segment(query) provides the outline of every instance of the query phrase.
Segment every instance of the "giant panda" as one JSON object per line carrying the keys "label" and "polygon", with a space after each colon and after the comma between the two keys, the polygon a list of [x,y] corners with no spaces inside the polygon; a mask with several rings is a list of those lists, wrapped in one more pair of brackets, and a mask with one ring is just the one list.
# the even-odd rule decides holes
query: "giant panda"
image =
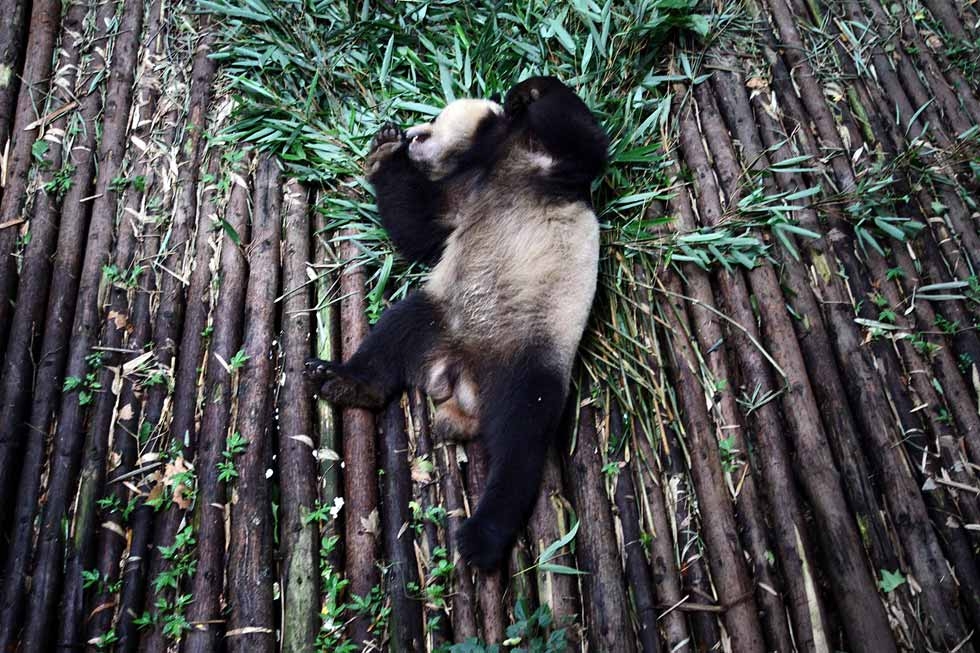
{"label": "giant panda", "polygon": [[353,356],[345,363],[310,359],[305,368],[321,397],[340,405],[378,409],[410,385],[421,386],[437,406],[433,431],[450,440],[481,436],[489,456],[489,476],[478,506],[455,534],[460,553],[467,562],[483,570],[497,567],[524,526],[536,500],[546,453],[557,432],[568,391],[574,358],[586,325],[596,287],[599,252],[599,226],[590,198],[591,185],[607,165],[608,137],[586,105],[571,89],[553,77],[531,77],[508,91],[502,104],[485,99],[460,99],[449,103],[433,121],[403,130],[389,123],[376,135],[365,165],[366,177],[375,190],[381,220],[395,246],[405,258],[433,266],[424,286],[387,309]]}

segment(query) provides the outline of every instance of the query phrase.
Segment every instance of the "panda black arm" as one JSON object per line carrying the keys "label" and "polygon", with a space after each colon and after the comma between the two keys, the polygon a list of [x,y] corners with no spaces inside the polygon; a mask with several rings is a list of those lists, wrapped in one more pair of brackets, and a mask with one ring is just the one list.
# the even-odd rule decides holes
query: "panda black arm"
{"label": "panda black arm", "polygon": [[451,228],[439,221],[443,199],[443,193],[439,185],[429,179],[413,165],[409,158],[400,130],[392,126],[385,126],[376,138],[374,147],[368,159],[368,179],[374,188],[381,222],[398,251],[408,260],[432,265],[438,261]]}
{"label": "panda black arm", "polygon": [[585,103],[568,87],[553,77],[534,77],[522,82],[509,91],[505,100],[505,111],[519,122],[523,122],[545,149],[557,159],[554,175],[567,178],[571,181],[587,183],[602,174],[608,159],[608,137]]}

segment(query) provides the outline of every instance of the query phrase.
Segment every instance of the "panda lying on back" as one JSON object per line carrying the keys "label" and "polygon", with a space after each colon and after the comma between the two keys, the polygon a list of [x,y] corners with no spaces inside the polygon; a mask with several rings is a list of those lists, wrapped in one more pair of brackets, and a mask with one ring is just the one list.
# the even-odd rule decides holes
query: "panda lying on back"
{"label": "panda lying on back", "polygon": [[420,385],[438,406],[433,428],[437,436],[460,440],[481,435],[491,458],[488,482],[474,514],[463,523],[456,536],[464,560],[482,569],[498,566],[525,523],[537,497],[545,454],[557,430],[567,394],[572,366],[596,289],[600,229],[590,201],[590,184],[605,168],[609,139],[581,99],[554,77],[534,77],[508,91],[503,106],[489,100],[465,99],[452,102],[431,122],[403,131],[389,123],[377,135],[366,163],[367,178],[375,188],[380,217],[396,247],[406,258],[435,266],[425,286],[388,309],[355,354],[345,364],[311,359],[306,368],[325,399],[346,406],[379,408],[409,385]]}

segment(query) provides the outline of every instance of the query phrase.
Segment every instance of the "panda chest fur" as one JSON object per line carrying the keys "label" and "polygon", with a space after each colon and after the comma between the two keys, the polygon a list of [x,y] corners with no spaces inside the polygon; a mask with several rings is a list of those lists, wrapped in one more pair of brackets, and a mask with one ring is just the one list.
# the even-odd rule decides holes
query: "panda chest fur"
{"label": "panda chest fur", "polygon": [[549,345],[559,356],[561,367],[569,369],[583,331],[596,288],[599,242],[598,223],[592,210],[583,202],[540,202],[518,195],[492,202],[485,198],[462,203],[457,213],[458,221],[426,286],[442,307],[451,337],[460,343],[506,354],[530,343]]}

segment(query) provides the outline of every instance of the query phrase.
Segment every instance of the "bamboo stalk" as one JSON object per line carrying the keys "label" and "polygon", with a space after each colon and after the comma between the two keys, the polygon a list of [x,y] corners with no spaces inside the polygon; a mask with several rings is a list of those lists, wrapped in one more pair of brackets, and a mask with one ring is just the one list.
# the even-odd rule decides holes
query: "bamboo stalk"
{"label": "bamboo stalk", "polygon": [[387,584],[391,605],[391,617],[388,646],[390,651],[414,652],[424,649],[421,602],[409,594],[407,588],[409,584],[418,584],[419,579],[411,529],[402,527],[411,519],[408,505],[411,500],[411,478],[407,460],[408,438],[405,429],[405,412],[399,399],[388,404],[382,415],[381,467],[384,471],[383,482],[383,493],[382,528],[384,535],[385,557],[389,564]]}
{"label": "bamboo stalk", "polygon": [[[309,308],[311,295],[306,272],[310,254],[310,223],[307,190],[296,181],[291,180],[285,185],[284,250],[283,288],[285,296],[282,305],[284,367],[282,385],[279,392],[279,440],[278,459],[282,500],[280,521],[280,578],[283,608],[282,627],[282,651],[300,653],[313,649],[319,626],[317,615],[319,611],[317,525],[306,520],[317,499],[315,445],[312,427],[312,401],[303,375],[305,362],[311,353]],[[397,533],[400,522],[391,529]]]}
{"label": "bamboo stalk", "polygon": [[[16,228],[27,196],[28,175],[33,163],[32,147],[39,133],[37,124],[38,110],[43,110],[48,92],[54,48],[61,17],[61,3],[54,0],[35,0],[31,5],[31,17],[21,83],[10,137],[9,156],[5,150],[0,150],[0,155],[6,158],[5,172],[6,178],[0,203],[0,343],[6,343],[13,313],[13,301],[17,283],[17,266],[13,255],[20,229]],[[11,20],[15,30],[18,11],[16,5],[4,20]],[[0,148],[5,148],[7,138],[0,139]]]}
{"label": "bamboo stalk", "polygon": [[[16,491],[17,471],[24,445],[16,435],[22,434],[23,420],[27,417],[37,357],[44,327],[44,314],[52,273],[52,260],[57,248],[60,205],[60,193],[45,188],[70,155],[71,140],[65,145],[65,134],[70,112],[66,111],[45,129],[43,137],[48,146],[30,213],[24,215],[29,219],[31,242],[26,246],[8,343],[0,340],[0,347],[5,347],[0,374],[0,495],[9,496]],[[88,10],[87,6],[80,4],[71,7],[65,19],[55,74],[57,78],[49,105],[51,111],[60,109],[71,103],[79,69],[81,42],[74,35],[79,31]],[[5,530],[9,506],[4,501],[0,508],[0,529]],[[17,25],[17,16],[12,14],[10,23],[4,22],[0,30]],[[3,45],[0,45],[0,66],[7,65]],[[96,56],[92,68],[100,68],[104,62]],[[10,11],[23,11],[22,3]],[[1,115],[0,126],[7,126]],[[12,83],[3,90],[16,88]],[[0,44],[5,42],[0,33]],[[0,144],[5,140],[0,133]],[[3,99],[0,95],[0,112]]]}
{"label": "bamboo stalk", "polygon": [[274,302],[278,292],[280,259],[281,203],[278,163],[269,157],[261,156],[256,174],[253,216],[253,236],[249,251],[249,274],[245,305],[244,344],[248,358],[242,372],[237,429],[248,446],[235,462],[238,475],[231,499],[231,520],[227,570],[229,618],[225,636],[229,652],[274,651],[276,642],[272,590],[272,518],[265,475],[266,430],[271,422],[268,402],[273,370],[269,352],[273,343],[275,320]]}
{"label": "bamboo stalk", "polygon": [[[344,492],[346,517],[345,526],[345,568],[351,594],[361,597],[367,596],[380,580],[376,562],[379,558],[378,532],[369,526],[378,523],[378,489],[376,472],[375,419],[373,414],[363,409],[348,408],[343,411],[343,458],[345,467]],[[365,275],[363,269],[356,261],[358,250],[352,239],[346,238],[340,249],[340,259],[347,263],[340,277],[341,303],[340,311],[341,331],[341,347],[344,360],[348,360],[366,336],[368,328],[365,312]],[[363,615],[356,615],[348,626],[349,638],[357,645],[362,645],[370,640],[369,619]],[[344,236],[354,236],[353,232],[345,231]]]}
{"label": "bamboo stalk", "polygon": [[[222,277],[213,318],[213,332],[208,354],[205,383],[206,395],[197,441],[196,466],[198,473],[198,485],[195,506],[195,521],[197,525],[197,565],[188,590],[195,599],[188,609],[187,616],[192,628],[184,636],[182,650],[186,653],[207,653],[216,649],[224,628],[221,599],[224,587],[226,484],[219,479],[218,463],[222,461],[232,419],[232,408],[239,372],[226,369],[220,362],[231,360],[242,345],[243,311],[248,268],[243,248],[226,233],[221,239],[220,268]],[[223,217],[241,243],[249,243],[249,192],[241,170],[231,170],[232,185],[229,198]]]}
{"label": "bamboo stalk", "polygon": [[578,432],[574,451],[564,461],[565,486],[570,488],[577,516],[583,526],[577,539],[575,553],[579,569],[587,573],[581,579],[586,636],[591,647],[597,650],[614,650],[626,653],[636,651],[635,637],[628,619],[628,601],[609,502],[603,490],[601,455],[593,408],[586,406],[579,411]]}

